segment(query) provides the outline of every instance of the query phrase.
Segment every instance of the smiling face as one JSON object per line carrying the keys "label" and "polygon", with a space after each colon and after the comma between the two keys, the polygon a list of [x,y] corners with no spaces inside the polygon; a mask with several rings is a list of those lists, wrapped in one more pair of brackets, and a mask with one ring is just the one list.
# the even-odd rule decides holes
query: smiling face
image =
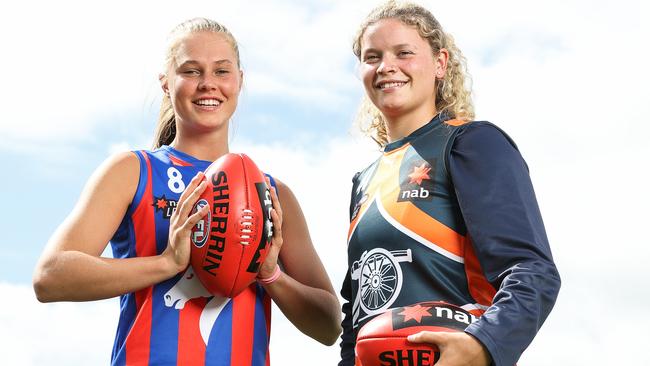
{"label": "smiling face", "polygon": [[177,129],[195,133],[205,132],[216,129],[227,129],[228,122],[236,108],[242,83],[242,73],[239,68],[238,59],[232,44],[225,35],[209,31],[203,31],[187,34],[179,42],[166,75],[160,76],[163,89],[170,97],[176,118]]}
{"label": "smiling face", "polygon": [[421,125],[429,121],[436,113],[435,99],[436,79],[444,76],[447,58],[447,51],[443,49],[435,56],[427,40],[422,38],[415,27],[409,26],[396,19],[381,19],[366,28],[361,39],[360,59],[361,63],[361,76],[367,95],[388,121],[398,120]]}

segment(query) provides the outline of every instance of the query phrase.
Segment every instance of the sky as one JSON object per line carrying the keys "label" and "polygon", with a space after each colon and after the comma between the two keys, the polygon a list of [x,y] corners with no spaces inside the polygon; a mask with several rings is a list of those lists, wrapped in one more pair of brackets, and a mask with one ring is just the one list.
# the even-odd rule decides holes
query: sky
{"label": "sky", "polygon": [[[117,299],[82,303],[38,304],[31,288],[31,273],[50,235],[70,211],[91,172],[113,152],[150,147],[160,99],[158,80],[167,32],[183,20],[197,16],[210,17],[227,25],[240,43],[245,83],[232,124],[231,151],[248,153],[260,167],[287,183],[301,202],[315,246],[337,290],[346,272],[347,211],[351,176],[377,158],[379,150],[353,127],[354,113],[363,92],[350,45],[358,25],[378,1],[173,1],[140,2],[119,0],[101,3],[66,1],[19,1],[0,13],[0,42],[3,46],[0,131],[3,162],[0,191],[4,192],[0,244],[0,340],[3,365],[81,365],[108,364],[119,311]],[[495,122],[515,140],[528,164],[552,249],[563,283],[555,308],[518,365],[650,364],[642,329],[648,329],[650,241],[648,237],[650,165],[649,119],[645,110],[650,103],[650,52],[647,46],[650,11],[647,1],[472,1],[421,1],[453,36],[467,58],[478,119]],[[275,307],[271,343],[272,363],[278,365],[310,364],[331,366],[337,362],[338,346],[325,347],[298,332]]]}

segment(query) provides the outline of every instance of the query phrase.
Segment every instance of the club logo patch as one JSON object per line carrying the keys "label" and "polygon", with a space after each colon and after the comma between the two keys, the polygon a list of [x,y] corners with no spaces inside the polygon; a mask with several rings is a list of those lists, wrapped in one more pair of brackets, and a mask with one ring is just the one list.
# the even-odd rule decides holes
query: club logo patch
{"label": "club logo patch", "polygon": [[402,289],[403,277],[400,262],[412,263],[413,259],[411,249],[389,251],[383,248],[374,248],[369,251],[365,251],[358,260],[354,262],[350,269],[351,279],[357,282],[357,293],[353,305],[353,326],[355,327],[366,318],[379,314],[387,310],[397,298]]}

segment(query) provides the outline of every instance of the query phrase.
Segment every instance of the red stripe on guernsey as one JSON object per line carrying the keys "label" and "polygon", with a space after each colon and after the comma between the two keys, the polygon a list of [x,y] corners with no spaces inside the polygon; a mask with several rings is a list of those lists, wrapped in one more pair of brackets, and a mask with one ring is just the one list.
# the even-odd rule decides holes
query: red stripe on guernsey
{"label": "red stripe on guernsey", "polygon": [[178,353],[177,365],[181,366],[186,365],[205,365],[205,360],[206,346],[200,332],[199,323],[201,313],[207,303],[207,298],[202,297],[189,300],[180,312],[179,317]]}
{"label": "red stripe on guernsey", "polygon": [[[152,287],[148,287],[135,293],[136,311],[136,317],[127,337],[126,342],[126,365],[147,365],[149,361],[152,309],[152,303],[151,299]],[[135,210],[132,215],[135,237],[135,248],[137,257],[151,256],[156,254],[155,233],[154,212],[152,188],[151,163],[147,154],[143,151],[142,155],[146,163],[147,169],[147,174],[146,187],[141,200],[138,206]]]}
{"label": "red stripe on guernsey", "polygon": [[[493,298],[496,293],[495,289],[485,277],[473,247],[472,241],[468,240],[465,246],[465,252],[464,256],[465,260],[465,269],[469,291],[472,297],[481,305],[490,306]],[[480,311],[481,314],[484,311]]]}
{"label": "red stripe on guernsey", "polygon": [[233,305],[233,312],[232,317],[233,321],[232,332],[231,359],[231,366],[251,365],[252,360],[252,356],[254,325],[254,316],[250,316],[255,313],[256,293],[257,289],[255,283],[241,293],[232,299]]}
{"label": "red stripe on guernsey", "polygon": [[170,154],[168,154],[168,156],[171,162],[176,166],[193,166],[192,164],[181,159]]}
{"label": "red stripe on guernsey", "polygon": [[[270,340],[271,331],[271,304],[272,302],[270,296],[267,294],[265,294],[263,302],[264,306],[265,317],[267,326],[267,339]],[[268,345],[266,355],[267,355],[266,362],[266,366],[270,366],[270,351]]]}

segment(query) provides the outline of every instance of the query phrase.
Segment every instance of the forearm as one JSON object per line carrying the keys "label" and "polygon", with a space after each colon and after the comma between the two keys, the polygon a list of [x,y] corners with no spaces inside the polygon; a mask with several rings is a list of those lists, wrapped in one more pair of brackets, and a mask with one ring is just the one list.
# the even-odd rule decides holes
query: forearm
{"label": "forearm", "polygon": [[168,260],[162,256],[157,256],[121,259],[99,257],[76,251],[63,251],[47,257],[38,267],[34,275],[34,287],[38,300],[42,302],[63,301],[89,301],[109,298],[136,291],[162,281],[174,275],[175,270]]}
{"label": "forearm", "polygon": [[560,278],[554,265],[543,261],[528,261],[514,268],[506,275],[501,287],[495,296],[493,305],[474,323],[465,330],[478,339],[489,351],[496,366],[507,366],[515,364],[519,357],[532,341],[552,309],[560,287]]}
{"label": "forearm", "polygon": [[280,309],[291,322],[303,333],[326,345],[331,345],[335,343],[341,331],[340,325],[341,319],[338,299],[335,295],[323,289],[307,286],[298,282],[285,273],[280,276],[274,283],[264,286],[266,290]]}

